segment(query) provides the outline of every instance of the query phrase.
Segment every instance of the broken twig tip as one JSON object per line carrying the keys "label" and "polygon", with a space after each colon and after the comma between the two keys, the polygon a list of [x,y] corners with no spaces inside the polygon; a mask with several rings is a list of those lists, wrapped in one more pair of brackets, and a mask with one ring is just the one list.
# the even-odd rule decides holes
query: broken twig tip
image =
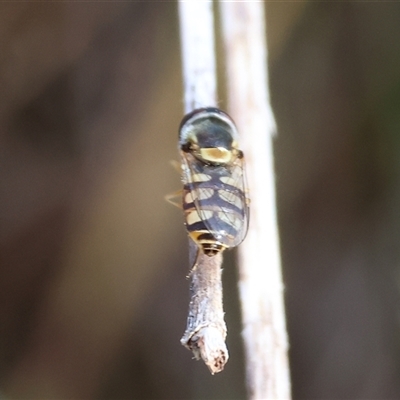
{"label": "broken twig tip", "polygon": [[229,354],[225,344],[226,330],[222,331],[217,327],[207,326],[202,328],[196,333],[185,332],[185,333],[181,340],[181,344],[191,350],[196,360],[202,359],[208,368],[212,375],[222,371],[229,358]]}

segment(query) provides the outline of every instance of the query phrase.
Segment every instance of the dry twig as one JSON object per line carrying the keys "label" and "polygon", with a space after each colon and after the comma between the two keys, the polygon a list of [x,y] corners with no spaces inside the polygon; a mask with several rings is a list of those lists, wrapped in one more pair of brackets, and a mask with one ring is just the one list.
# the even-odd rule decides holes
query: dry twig
{"label": "dry twig", "polygon": [[[226,325],[223,318],[221,273],[222,255],[210,257],[200,253],[196,266],[189,275],[191,282],[191,296],[186,330],[180,342],[192,351],[196,359],[202,358],[212,374],[220,372],[229,358],[225,343],[226,331]],[[216,85],[212,2],[194,1],[179,2],[179,9],[185,97],[185,109],[187,113],[198,107],[215,106],[216,102]],[[194,264],[198,249],[197,245],[189,238],[189,254],[190,266]]]}

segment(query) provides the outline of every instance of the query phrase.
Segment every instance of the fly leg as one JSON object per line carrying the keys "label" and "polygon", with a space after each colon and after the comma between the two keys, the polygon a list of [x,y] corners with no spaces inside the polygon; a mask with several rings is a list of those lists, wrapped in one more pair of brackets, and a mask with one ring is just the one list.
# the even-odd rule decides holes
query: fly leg
{"label": "fly leg", "polygon": [[[181,201],[182,195],[182,190],[178,190],[178,191],[169,194],[165,196],[165,200],[171,204],[179,208],[180,209],[182,209],[182,199]],[[179,202],[176,200],[179,196],[180,200]]]}
{"label": "fly leg", "polygon": [[197,268],[200,255],[201,250],[199,246],[197,249],[196,257],[193,266],[191,268],[189,273],[186,278],[189,279],[194,272],[195,272]]}

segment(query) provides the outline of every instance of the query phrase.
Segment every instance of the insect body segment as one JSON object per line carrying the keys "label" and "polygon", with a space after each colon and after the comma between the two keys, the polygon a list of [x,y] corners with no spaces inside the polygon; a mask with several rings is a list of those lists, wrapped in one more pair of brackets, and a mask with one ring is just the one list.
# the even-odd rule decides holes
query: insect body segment
{"label": "insect body segment", "polygon": [[226,249],[234,247],[241,243],[246,234],[248,225],[249,201],[246,195],[247,191],[244,174],[244,159],[242,151],[237,148],[237,132],[232,120],[228,115],[215,108],[206,108],[195,111],[184,118],[180,130],[180,144],[184,187],[183,192],[183,205],[186,227],[189,235],[206,255],[212,256]]}

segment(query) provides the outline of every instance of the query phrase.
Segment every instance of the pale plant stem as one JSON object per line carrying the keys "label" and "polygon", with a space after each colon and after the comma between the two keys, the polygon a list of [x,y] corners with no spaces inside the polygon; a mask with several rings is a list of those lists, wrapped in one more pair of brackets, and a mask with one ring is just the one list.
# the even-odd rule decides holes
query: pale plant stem
{"label": "pale plant stem", "polygon": [[267,49],[265,37],[264,2],[230,2],[220,1],[227,79],[229,111],[236,123],[241,136],[240,143],[245,154],[247,175],[251,201],[250,227],[247,237],[239,249],[239,287],[243,325],[243,336],[245,349],[247,385],[250,399],[290,399],[290,377],[288,363],[288,344],[285,317],[275,194],[274,170],[272,141],[276,128],[269,97],[267,75]]}
{"label": "pale plant stem", "polygon": [[[200,252],[196,265],[189,274],[191,297],[186,330],[181,340],[182,344],[191,350],[197,359],[202,358],[212,374],[222,370],[229,357],[225,343],[226,329],[222,304],[222,289],[221,274],[222,254],[210,258]],[[216,81],[214,45],[214,28],[212,2],[200,1],[179,2],[179,10],[180,28],[186,113],[200,107],[215,106],[216,102]],[[198,249],[197,245],[189,238],[189,258],[190,268],[194,265]]]}
{"label": "pale plant stem", "polygon": [[179,12],[182,60],[184,87],[185,111],[187,113],[197,108],[216,105],[216,72],[214,42],[214,24],[212,2],[204,1],[179,1]]}

